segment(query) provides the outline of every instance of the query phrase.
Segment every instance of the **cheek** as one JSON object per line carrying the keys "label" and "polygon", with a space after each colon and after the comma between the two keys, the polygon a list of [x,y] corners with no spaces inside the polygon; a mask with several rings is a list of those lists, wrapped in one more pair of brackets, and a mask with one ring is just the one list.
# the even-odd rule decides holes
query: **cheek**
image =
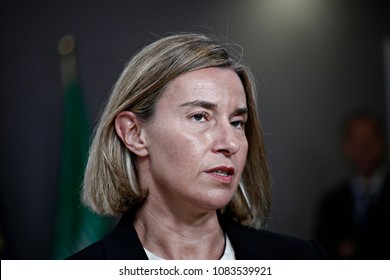
{"label": "cheek", "polygon": [[157,161],[164,166],[174,166],[179,167],[182,169],[187,167],[192,168],[195,162],[199,160],[204,149],[204,143],[200,141],[198,136],[185,134],[182,129],[181,131],[171,129],[168,131],[156,131],[156,133],[152,134],[150,138],[149,144],[150,157],[152,161]]}
{"label": "cheek", "polygon": [[243,169],[246,163],[247,156],[248,152],[248,143],[246,139],[246,137],[242,142],[241,146],[240,144],[240,149],[238,157],[239,157],[239,163],[242,168]]}
{"label": "cheek", "polygon": [[196,174],[199,170],[202,160],[205,156],[205,144],[196,137],[188,136],[175,137],[177,138],[172,139],[172,150],[175,152],[172,155],[176,165],[182,169],[187,171],[187,173]]}

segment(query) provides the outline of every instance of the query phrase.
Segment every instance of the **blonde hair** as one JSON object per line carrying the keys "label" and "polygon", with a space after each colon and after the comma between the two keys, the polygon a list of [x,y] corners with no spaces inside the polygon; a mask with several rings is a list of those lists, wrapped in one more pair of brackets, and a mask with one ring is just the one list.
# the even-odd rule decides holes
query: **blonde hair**
{"label": "blonde hair", "polygon": [[202,34],[185,33],[173,35],[160,39],[144,48],[130,60],[122,72],[111,93],[96,129],[90,149],[84,180],[82,197],[84,203],[97,213],[104,215],[112,215],[124,213],[135,208],[146,199],[148,192],[138,185],[136,157],[125,147],[116,133],[115,128],[115,119],[118,114],[125,110],[131,111],[144,121],[153,116],[155,105],[168,83],[183,73],[209,67],[218,67],[229,68],[235,71],[242,81],[246,94],[248,110],[248,121],[246,125],[246,135],[249,146],[248,154],[240,185],[229,204],[222,211],[231,216],[240,223],[257,228],[264,224],[270,211],[271,201],[271,193],[270,180],[265,152],[263,144],[262,133],[256,109],[255,86],[254,79],[248,67],[239,61],[235,61],[223,45]]}

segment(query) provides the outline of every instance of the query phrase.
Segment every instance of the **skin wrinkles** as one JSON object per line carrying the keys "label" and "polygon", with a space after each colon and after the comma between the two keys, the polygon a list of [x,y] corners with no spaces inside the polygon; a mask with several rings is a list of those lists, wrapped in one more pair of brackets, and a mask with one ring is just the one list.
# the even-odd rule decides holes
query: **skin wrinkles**
{"label": "skin wrinkles", "polygon": [[[151,212],[145,209],[146,214],[144,217],[150,220],[143,219],[139,219],[136,225],[138,234],[143,245],[150,251],[154,252],[161,257],[167,259],[176,259],[181,257],[172,257],[179,252],[183,255],[183,259],[205,259],[205,257],[200,258],[196,256],[196,252],[193,248],[198,248],[199,242],[211,240],[213,245],[203,252],[208,254],[210,259],[217,259],[220,257],[222,250],[218,251],[214,248],[224,248],[224,242],[223,233],[221,228],[208,226],[207,223],[202,222],[197,225],[192,225],[192,230],[195,234],[191,236],[188,235],[188,230],[176,223],[168,224],[160,219],[157,219],[154,213],[149,213]],[[153,235],[153,227],[149,226],[152,224],[160,228],[159,234]],[[204,227],[209,230],[201,233],[196,229],[200,227]],[[177,250],[175,244],[180,244],[180,251]],[[167,236],[170,237],[167,241]]]}

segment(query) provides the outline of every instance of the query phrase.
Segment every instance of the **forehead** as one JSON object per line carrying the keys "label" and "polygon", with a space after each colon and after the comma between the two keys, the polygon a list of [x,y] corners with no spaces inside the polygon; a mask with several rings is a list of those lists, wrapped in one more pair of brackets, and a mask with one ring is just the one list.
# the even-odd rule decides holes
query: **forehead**
{"label": "forehead", "polygon": [[238,106],[246,106],[246,94],[242,83],[238,75],[232,69],[224,68],[210,67],[185,73],[170,82],[167,86],[161,98],[162,100],[172,104],[172,103],[189,101],[194,100],[203,100],[213,102],[219,104],[234,104]]}

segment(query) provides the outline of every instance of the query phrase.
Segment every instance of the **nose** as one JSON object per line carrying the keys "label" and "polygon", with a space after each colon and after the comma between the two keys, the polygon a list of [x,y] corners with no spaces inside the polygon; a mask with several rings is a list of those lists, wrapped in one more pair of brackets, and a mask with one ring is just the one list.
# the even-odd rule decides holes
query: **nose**
{"label": "nose", "polygon": [[240,149],[240,144],[239,135],[237,135],[237,131],[233,131],[237,128],[231,127],[233,126],[229,123],[224,123],[226,124],[220,124],[215,127],[213,150],[214,153],[220,153],[226,156],[227,157],[229,157],[237,153]]}

